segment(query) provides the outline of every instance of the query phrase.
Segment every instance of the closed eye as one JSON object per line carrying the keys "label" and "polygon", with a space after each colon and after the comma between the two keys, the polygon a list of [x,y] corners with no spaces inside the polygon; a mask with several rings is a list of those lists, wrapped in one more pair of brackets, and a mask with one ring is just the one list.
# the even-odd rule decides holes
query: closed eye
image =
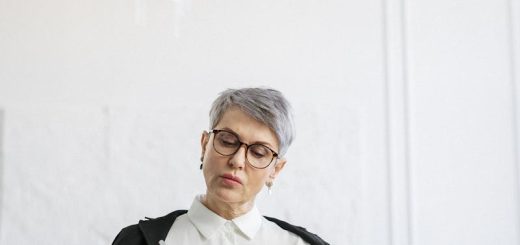
{"label": "closed eye", "polygon": [[257,158],[262,158],[267,156],[268,155],[268,151],[264,146],[258,145],[253,145],[255,146],[251,147],[250,151],[253,156]]}

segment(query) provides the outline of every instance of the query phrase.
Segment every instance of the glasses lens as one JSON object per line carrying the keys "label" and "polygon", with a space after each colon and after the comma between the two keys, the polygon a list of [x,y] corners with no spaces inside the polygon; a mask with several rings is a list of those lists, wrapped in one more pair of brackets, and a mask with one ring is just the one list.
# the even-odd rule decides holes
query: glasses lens
{"label": "glasses lens", "polygon": [[258,168],[263,168],[269,165],[273,158],[273,154],[271,150],[270,150],[265,146],[257,144],[250,146],[247,153],[247,158],[251,165],[252,165]]}
{"label": "glasses lens", "polygon": [[215,134],[214,143],[215,150],[221,154],[225,155],[229,155],[234,154],[239,147],[240,147],[240,143],[238,138],[235,135],[225,131],[219,131],[219,132]]}

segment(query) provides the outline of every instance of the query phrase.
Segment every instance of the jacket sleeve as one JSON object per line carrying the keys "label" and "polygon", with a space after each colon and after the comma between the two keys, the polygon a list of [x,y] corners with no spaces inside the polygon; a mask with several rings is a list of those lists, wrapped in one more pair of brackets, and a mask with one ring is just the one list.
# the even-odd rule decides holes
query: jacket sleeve
{"label": "jacket sleeve", "polygon": [[142,233],[139,228],[138,225],[131,225],[121,230],[114,240],[112,244],[113,245],[146,245],[146,243]]}

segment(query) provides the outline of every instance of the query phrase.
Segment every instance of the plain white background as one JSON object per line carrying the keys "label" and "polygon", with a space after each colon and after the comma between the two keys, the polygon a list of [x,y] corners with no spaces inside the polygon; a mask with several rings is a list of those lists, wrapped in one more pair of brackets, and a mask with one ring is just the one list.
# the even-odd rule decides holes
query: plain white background
{"label": "plain white background", "polygon": [[272,197],[260,192],[257,203],[263,213],[306,227],[333,244],[389,245],[488,244],[515,245],[520,243],[519,101],[516,95],[520,92],[520,3],[516,0],[481,0],[433,1],[377,0],[359,1],[271,0],[261,1],[197,0],[22,1],[0,0],[0,244],[110,244],[120,229],[143,218],[161,216],[176,209],[188,208],[194,196],[204,191],[204,182],[199,168],[200,135],[208,126],[208,113],[212,100],[224,89],[251,86],[269,86],[282,91],[292,103],[296,116],[297,136],[287,156],[288,165],[275,184]]}

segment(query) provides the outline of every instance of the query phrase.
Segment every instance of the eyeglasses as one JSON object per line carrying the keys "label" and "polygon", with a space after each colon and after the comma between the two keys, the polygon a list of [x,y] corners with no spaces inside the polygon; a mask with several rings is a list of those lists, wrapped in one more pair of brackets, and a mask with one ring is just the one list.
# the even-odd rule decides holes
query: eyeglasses
{"label": "eyeglasses", "polygon": [[213,143],[213,147],[216,152],[224,156],[230,156],[235,154],[240,149],[242,145],[246,145],[246,159],[249,164],[253,167],[259,169],[263,169],[268,167],[274,159],[274,158],[278,158],[278,154],[267,146],[260,144],[253,144],[249,145],[240,141],[238,135],[234,133],[224,130],[220,130],[214,129],[209,132],[214,134]]}

